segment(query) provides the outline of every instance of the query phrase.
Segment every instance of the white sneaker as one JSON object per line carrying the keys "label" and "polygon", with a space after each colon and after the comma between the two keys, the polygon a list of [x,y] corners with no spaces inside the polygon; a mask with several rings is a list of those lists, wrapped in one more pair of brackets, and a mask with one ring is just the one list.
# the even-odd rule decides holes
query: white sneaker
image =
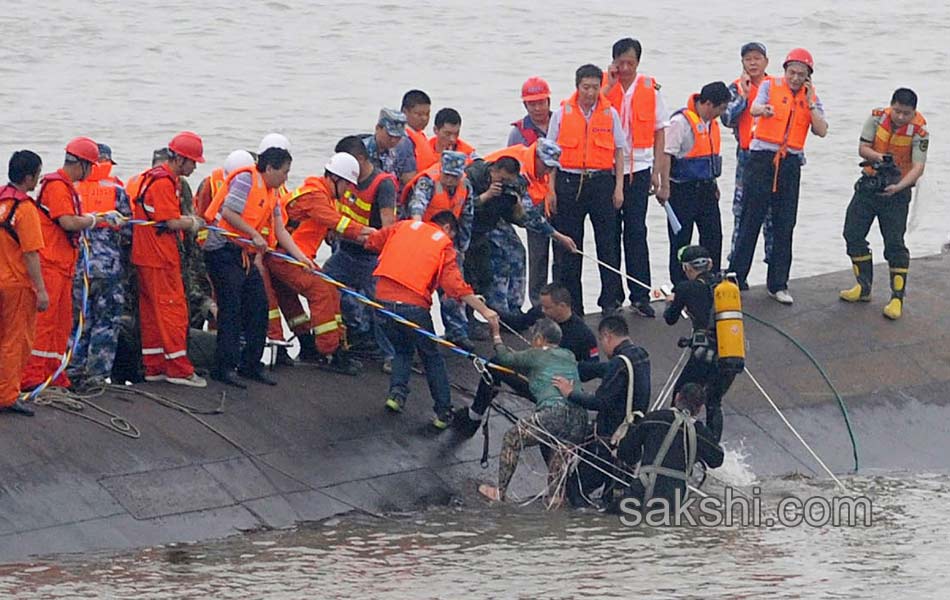
{"label": "white sneaker", "polygon": [[167,383],[182,385],[199,388],[203,388],[207,387],[207,381],[203,378],[194,373],[192,373],[189,377],[185,378],[173,377],[166,377]]}
{"label": "white sneaker", "polygon": [[774,299],[778,302],[787,305],[793,304],[793,297],[789,294],[787,290],[780,290],[776,293],[769,292],[769,296]]}
{"label": "white sneaker", "polygon": [[156,374],[154,375],[146,375],[144,378],[146,382],[163,382],[167,380],[166,374]]}

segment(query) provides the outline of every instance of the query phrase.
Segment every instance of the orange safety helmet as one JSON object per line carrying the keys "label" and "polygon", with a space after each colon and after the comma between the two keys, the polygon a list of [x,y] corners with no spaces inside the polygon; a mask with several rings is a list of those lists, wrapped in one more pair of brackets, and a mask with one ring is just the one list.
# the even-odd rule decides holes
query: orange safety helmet
{"label": "orange safety helmet", "polygon": [[793,62],[799,62],[805,64],[809,69],[810,74],[814,69],[814,61],[810,52],[803,48],[795,48],[788,53],[783,64],[783,69],[787,67],[788,63]]}
{"label": "orange safety helmet", "polygon": [[201,139],[196,133],[188,131],[183,131],[175,136],[168,144],[168,149],[176,154],[192,160],[198,163],[204,163],[203,150],[203,144]]}
{"label": "orange safety helmet", "polygon": [[68,142],[65,148],[66,153],[75,157],[81,160],[89,162],[94,164],[98,162],[99,154],[98,144],[93,140],[87,137],[77,137]]}
{"label": "orange safety helmet", "polygon": [[522,100],[526,102],[549,99],[551,94],[550,88],[547,82],[542,77],[534,76],[527,79],[523,84],[521,94]]}

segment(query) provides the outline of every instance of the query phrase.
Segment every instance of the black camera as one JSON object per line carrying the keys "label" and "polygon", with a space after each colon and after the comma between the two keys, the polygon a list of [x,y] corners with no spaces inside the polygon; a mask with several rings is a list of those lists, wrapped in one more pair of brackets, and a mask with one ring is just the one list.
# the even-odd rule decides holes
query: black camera
{"label": "black camera", "polygon": [[860,179],[856,182],[855,187],[856,191],[873,194],[880,194],[890,185],[897,184],[902,178],[901,172],[898,166],[894,163],[892,155],[888,154],[884,154],[881,161],[862,161],[858,166],[865,167],[869,167],[874,170],[873,174],[864,173]]}
{"label": "black camera", "polygon": [[517,183],[504,182],[502,185],[501,195],[508,195],[513,196],[517,199],[520,199],[521,195],[521,188]]}

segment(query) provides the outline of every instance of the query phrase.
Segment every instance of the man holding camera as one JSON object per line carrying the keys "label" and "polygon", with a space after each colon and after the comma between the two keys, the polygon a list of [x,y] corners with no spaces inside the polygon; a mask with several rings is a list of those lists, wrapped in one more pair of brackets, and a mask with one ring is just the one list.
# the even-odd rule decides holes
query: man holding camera
{"label": "man holding camera", "polygon": [[908,88],[899,88],[893,93],[889,108],[874,110],[865,123],[860,139],[859,154],[864,160],[859,166],[865,167],[861,177],[855,184],[855,192],[847,209],[843,232],[857,281],[854,287],[841,291],[839,297],[846,302],[870,302],[873,274],[872,255],[866,238],[874,219],[878,220],[884,242],[884,255],[890,269],[891,298],[882,311],[886,318],[895,320],[901,317],[910,256],[904,240],[912,188],[924,171],[929,138],[924,117],[916,110],[917,94]]}

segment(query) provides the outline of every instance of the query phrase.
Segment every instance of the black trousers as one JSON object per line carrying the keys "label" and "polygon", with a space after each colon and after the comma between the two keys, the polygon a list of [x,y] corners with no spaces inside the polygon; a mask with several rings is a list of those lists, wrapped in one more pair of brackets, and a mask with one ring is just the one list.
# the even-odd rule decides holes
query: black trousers
{"label": "black trousers", "polygon": [[796,224],[801,166],[801,157],[790,154],[779,163],[776,192],[772,192],[775,169],[773,162],[776,152],[766,151],[752,151],[744,173],[743,194],[743,211],[740,219],[739,232],[729,270],[735,272],[740,283],[745,283],[752,264],[760,230],[767,214],[771,209],[774,243],[768,267],[767,282],[768,291],[774,293],[787,288],[792,258],[792,245],[793,231]]}
{"label": "black trousers", "polygon": [[[217,323],[218,328],[215,355],[215,369],[221,374],[239,367],[243,370],[252,371],[259,369],[264,348],[268,323],[268,306],[263,282],[259,270],[249,262],[246,266],[242,256],[242,250],[233,244],[229,243],[223,248],[205,253],[205,261],[215,292],[218,306]],[[242,333],[244,341],[243,350],[241,344]]]}
{"label": "black trousers", "polygon": [[[593,176],[586,176],[558,171],[555,180],[555,190],[557,201],[557,213],[552,222],[554,228],[573,239],[579,249],[583,249],[585,218],[589,215],[593,226],[598,260],[619,269],[620,265],[620,252],[617,211],[612,202],[615,179],[612,173],[599,173]],[[578,254],[571,253],[559,244],[554,244],[553,279],[566,287],[571,294],[574,311],[580,315],[584,314],[581,278],[583,258]],[[601,292],[597,304],[603,309],[611,310],[623,303],[624,296],[620,275],[600,266]]]}
{"label": "black trousers", "polygon": [[694,383],[704,386],[706,390],[706,424],[717,443],[720,441],[723,429],[723,423],[722,400],[735,379],[735,374],[721,371],[716,360],[710,363],[691,355],[679,377],[674,385],[673,396],[687,383]]}
{"label": "black trousers", "polygon": [[699,244],[708,250],[712,258],[714,272],[720,270],[722,247],[722,228],[719,204],[719,193],[716,180],[682,182],[671,182],[671,190],[669,202],[682,227],[678,234],[674,234],[671,226],[667,225],[669,243],[669,268],[670,280],[674,285],[686,279],[677,256],[679,249],[692,243],[694,227],[699,231]]}
{"label": "black trousers", "polygon": [[904,240],[912,191],[908,189],[892,196],[885,196],[856,191],[847,208],[843,232],[847,247],[847,254],[851,257],[868,256],[871,252],[867,236],[876,217],[884,242],[884,257],[891,268],[908,268],[910,256]]}
{"label": "black trousers", "polygon": [[[624,201],[619,213],[618,237],[622,234],[624,258],[627,273],[646,284],[651,284],[650,264],[646,220],[652,169],[646,169],[624,177]],[[649,302],[649,290],[628,280],[629,296],[631,303]]]}

